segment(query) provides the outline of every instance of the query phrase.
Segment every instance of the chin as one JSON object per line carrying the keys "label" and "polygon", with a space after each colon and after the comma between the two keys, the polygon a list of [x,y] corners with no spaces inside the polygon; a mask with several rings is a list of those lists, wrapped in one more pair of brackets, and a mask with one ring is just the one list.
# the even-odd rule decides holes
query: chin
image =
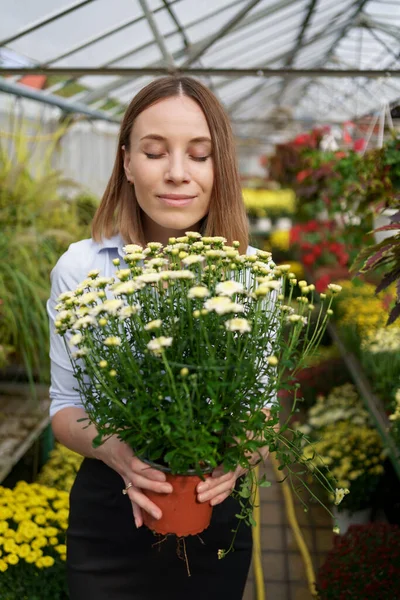
{"label": "chin", "polygon": [[203,219],[206,215],[197,215],[199,216],[191,215],[176,214],[163,217],[165,218],[159,218],[155,220],[158,224],[164,228],[174,231],[181,231],[179,232],[189,231]]}

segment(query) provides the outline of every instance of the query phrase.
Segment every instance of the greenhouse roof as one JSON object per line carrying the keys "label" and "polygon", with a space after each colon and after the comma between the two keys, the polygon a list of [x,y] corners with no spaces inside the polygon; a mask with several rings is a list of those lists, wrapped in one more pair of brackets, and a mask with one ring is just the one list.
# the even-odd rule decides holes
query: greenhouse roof
{"label": "greenhouse roof", "polygon": [[[396,104],[400,97],[400,0],[113,0],[21,0],[14,2],[1,1],[0,39],[0,91],[29,97],[95,118],[118,122],[124,109],[136,92],[153,78],[161,74],[183,72],[198,77],[213,89],[227,109],[238,133],[250,137],[279,131],[289,133],[295,124],[305,129],[315,124],[355,120]],[[46,75],[46,79],[26,78],[34,74]]]}

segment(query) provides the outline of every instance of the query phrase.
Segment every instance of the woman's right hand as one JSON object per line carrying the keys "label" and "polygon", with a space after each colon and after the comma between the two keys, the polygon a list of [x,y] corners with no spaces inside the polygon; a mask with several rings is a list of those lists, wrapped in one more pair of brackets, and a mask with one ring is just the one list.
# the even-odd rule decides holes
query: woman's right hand
{"label": "woman's right hand", "polygon": [[94,456],[104,462],[114,470],[121,475],[126,487],[130,483],[134,484],[128,489],[127,494],[132,504],[133,512],[135,523],[138,528],[143,525],[143,520],[142,509],[151,514],[155,519],[160,519],[162,515],[160,508],[153,503],[146,495],[142,493],[142,489],[151,490],[158,493],[169,493],[173,491],[172,486],[166,482],[166,477],[164,473],[152,468],[135,456],[131,448],[124,442],[120,440],[114,435],[94,451]]}

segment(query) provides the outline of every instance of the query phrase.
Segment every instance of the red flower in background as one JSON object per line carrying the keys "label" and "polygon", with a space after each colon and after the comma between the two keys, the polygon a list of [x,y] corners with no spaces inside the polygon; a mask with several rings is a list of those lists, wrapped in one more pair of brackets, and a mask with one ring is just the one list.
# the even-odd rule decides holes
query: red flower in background
{"label": "red flower in background", "polygon": [[309,253],[302,256],[302,261],[304,265],[309,266],[313,265],[315,261],[315,256],[313,253]]}
{"label": "red flower in background", "polygon": [[325,275],[316,280],[315,285],[317,292],[320,293],[324,292],[327,288],[328,284],[331,283],[331,279],[330,275]]}
{"label": "red flower in background", "polygon": [[297,182],[301,183],[302,182],[309,176],[312,174],[312,170],[310,169],[304,169],[306,170],[299,171],[296,176],[296,178]]}
{"label": "red flower in background", "polygon": [[360,138],[360,139],[355,140],[353,144],[353,150],[356,152],[363,152],[366,146],[366,141],[364,138]]}
{"label": "red flower in background", "polygon": [[[297,247],[300,261],[307,267],[315,269],[325,267],[335,270],[339,270],[342,276],[346,276],[346,266],[349,264],[350,256],[345,245],[337,239],[338,226],[335,221],[318,221],[314,219],[304,223],[298,224],[293,227],[290,232],[290,245]],[[323,291],[329,282],[327,274],[323,273],[324,276],[318,285],[319,291]],[[329,276],[332,282],[332,273]]]}

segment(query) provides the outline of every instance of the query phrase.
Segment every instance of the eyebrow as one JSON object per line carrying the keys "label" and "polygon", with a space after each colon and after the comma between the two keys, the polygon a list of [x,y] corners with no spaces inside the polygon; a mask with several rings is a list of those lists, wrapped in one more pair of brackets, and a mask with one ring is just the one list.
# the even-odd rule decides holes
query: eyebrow
{"label": "eyebrow", "polygon": [[[140,141],[147,139],[150,139],[160,141],[166,141],[166,138],[157,134],[149,134],[143,137],[142,137]],[[198,143],[207,142],[211,143],[212,140],[208,137],[202,136],[198,137],[196,137],[189,140],[189,143]]]}

